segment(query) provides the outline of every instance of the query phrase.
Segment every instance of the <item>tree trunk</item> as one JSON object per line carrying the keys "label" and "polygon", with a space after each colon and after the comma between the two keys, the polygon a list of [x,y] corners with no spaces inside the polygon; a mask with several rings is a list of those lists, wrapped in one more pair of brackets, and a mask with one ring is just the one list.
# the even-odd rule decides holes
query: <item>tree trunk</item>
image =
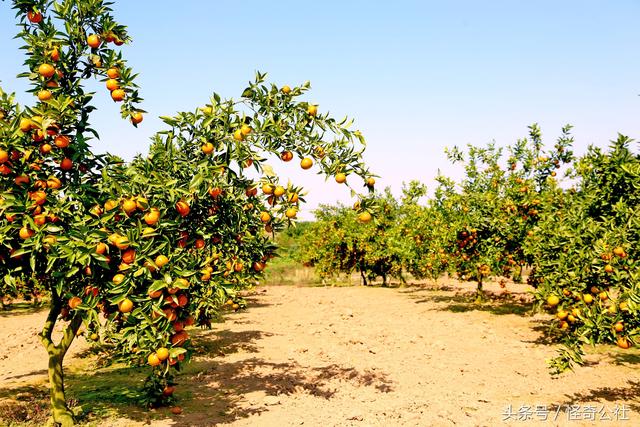
{"label": "tree trunk", "polygon": [[73,317],[71,321],[65,330],[62,338],[56,346],[52,339],[52,333],[58,317],[61,311],[62,303],[53,290],[52,294],[51,307],[44,327],[41,334],[41,341],[49,356],[48,371],[50,387],[50,397],[53,426],[57,426],[66,427],[74,425],[73,414],[66,404],[66,400],[64,388],[64,383],[63,362],[65,354],[73,341],[82,322],[81,317],[77,315]]}
{"label": "tree trunk", "polygon": [[388,285],[387,280],[387,276],[386,274],[382,274],[382,280],[383,278],[382,287],[387,287]]}
{"label": "tree trunk", "polygon": [[363,270],[360,270],[361,276],[363,283],[364,286],[368,286],[367,280]]}
{"label": "tree trunk", "polygon": [[475,303],[480,303],[484,302],[483,284],[482,277],[480,274],[478,277],[477,285],[476,298]]}
{"label": "tree trunk", "polygon": [[65,427],[74,425],[73,415],[66,403],[64,387],[63,368],[62,364],[64,355],[63,350],[57,349],[49,353],[49,362],[48,371],[50,387],[50,394],[52,417],[55,425]]}

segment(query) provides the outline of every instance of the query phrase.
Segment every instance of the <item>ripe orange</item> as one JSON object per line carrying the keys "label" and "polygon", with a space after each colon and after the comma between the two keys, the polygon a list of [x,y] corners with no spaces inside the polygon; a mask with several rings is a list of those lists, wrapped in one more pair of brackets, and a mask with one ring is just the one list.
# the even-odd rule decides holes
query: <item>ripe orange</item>
{"label": "ripe orange", "polygon": [[106,73],[109,78],[112,79],[117,79],[120,75],[120,73],[118,69],[113,67],[111,68],[109,68]]}
{"label": "ripe orange", "polygon": [[615,270],[614,269],[612,265],[608,264],[606,266],[605,264],[604,270],[605,272],[610,274],[611,273]]}
{"label": "ripe orange", "polygon": [[369,187],[373,187],[375,184],[375,179],[371,177],[370,177],[366,179],[366,185]]}
{"label": "ripe orange", "polygon": [[107,247],[107,245],[101,242],[99,242],[96,246],[95,252],[98,254],[102,255],[102,254],[106,253]]}
{"label": "ripe orange", "polygon": [[614,248],[613,253],[617,256],[623,258],[626,256],[626,253],[623,247],[617,246],[619,247]]}
{"label": "ripe orange", "polygon": [[277,186],[273,191],[274,196],[279,197],[280,197],[285,194],[286,191],[285,191],[284,187],[280,186]]}
{"label": "ripe orange", "polygon": [[169,262],[169,259],[164,255],[158,255],[155,260],[155,264],[160,268],[161,268]]}
{"label": "ripe orange", "polygon": [[120,86],[117,80],[113,79],[108,79],[105,84],[107,89],[110,91],[115,91],[113,90],[119,89]]}
{"label": "ripe orange", "polygon": [[9,156],[8,152],[2,149],[0,149],[0,164],[2,164],[8,161],[9,160]]}
{"label": "ripe orange", "polygon": [[547,304],[552,307],[556,306],[558,305],[560,301],[559,297],[555,295],[552,295],[547,298]]}
{"label": "ripe orange", "polygon": [[288,202],[293,203],[297,203],[299,199],[299,197],[297,193],[291,193],[288,197]]}
{"label": "ripe orange", "polygon": [[19,126],[20,130],[25,133],[31,130],[33,122],[29,119],[25,118],[22,118],[20,121]]}
{"label": "ripe orange", "polygon": [[585,294],[583,297],[584,302],[588,304],[591,304],[593,301],[593,296],[590,294]]}
{"label": "ripe orange", "polygon": [[204,144],[203,144],[201,148],[203,153],[207,155],[212,154],[215,148],[213,144],[209,142],[208,142]]}
{"label": "ripe orange", "polygon": [[617,332],[621,332],[624,328],[624,326],[622,322],[616,322],[614,325],[614,330]]}
{"label": "ripe orange", "polygon": [[265,263],[261,262],[254,262],[253,265],[253,269],[258,272],[262,271],[264,270],[266,266]]}
{"label": "ripe orange", "polygon": [[131,215],[137,208],[136,202],[131,199],[128,199],[123,202],[122,207],[123,211],[128,215]]}
{"label": "ripe orange", "polygon": [[286,95],[290,93],[291,92],[291,88],[287,85],[286,85],[281,88],[282,93]]}
{"label": "ripe orange", "polygon": [[168,386],[165,386],[163,390],[162,395],[166,397],[171,396],[174,392],[176,387],[167,385]]}
{"label": "ripe orange", "polygon": [[307,109],[308,114],[311,116],[316,116],[318,111],[318,107],[315,105],[309,105]]}
{"label": "ripe orange", "polygon": [[25,226],[20,229],[19,234],[20,238],[24,240],[31,238],[35,233],[35,232]]}
{"label": "ripe orange", "polygon": [[216,188],[210,188],[208,191],[209,195],[213,198],[217,198],[218,196],[222,194],[222,189],[218,187],[214,187]]}
{"label": "ripe orange", "polygon": [[176,203],[176,209],[178,212],[182,217],[186,217],[190,212],[190,208],[186,201],[182,200],[181,200]]}
{"label": "ripe orange", "polygon": [[68,136],[64,135],[57,135],[54,140],[54,144],[59,148],[67,148],[70,144],[70,139]]}
{"label": "ripe orange", "polygon": [[358,216],[358,220],[363,223],[367,223],[371,221],[372,217],[372,216],[369,212],[365,211],[363,212],[361,212]]}
{"label": "ripe orange", "polygon": [[95,49],[99,47],[101,43],[100,37],[98,35],[92,34],[87,37],[87,43],[91,48]]}
{"label": "ripe orange", "polygon": [[632,345],[632,343],[625,337],[618,337],[617,342],[616,341],[617,346],[623,349],[629,349]]}
{"label": "ripe orange", "polygon": [[287,150],[288,151],[283,151],[280,156],[283,161],[288,162],[292,160],[293,158],[294,157],[292,152]]}
{"label": "ripe orange", "polygon": [[115,239],[114,243],[117,248],[121,250],[125,250],[129,247],[130,243],[128,238],[124,236],[119,236]]}
{"label": "ripe orange", "polygon": [[130,299],[126,298],[125,299],[121,301],[118,305],[119,309],[120,312],[124,313],[128,313],[132,311],[133,307],[133,303]]}
{"label": "ripe orange", "polygon": [[42,14],[39,12],[30,11],[27,13],[27,17],[30,22],[36,24],[41,22],[43,18]]}
{"label": "ripe orange", "polygon": [[51,51],[50,56],[53,61],[59,61],[60,57],[59,49],[56,47]]}
{"label": "ripe orange", "polygon": [[147,360],[149,365],[153,367],[159,366],[161,363],[161,362],[156,353],[150,353]]}
{"label": "ripe orange", "polygon": [[263,223],[267,223],[271,220],[271,216],[268,212],[264,211],[260,213],[260,219]]}
{"label": "ripe orange", "polygon": [[302,169],[306,170],[312,167],[313,163],[313,162],[311,158],[306,157],[302,159],[300,165]]}
{"label": "ripe orange", "polygon": [[48,79],[49,78],[50,78],[55,74],[55,70],[53,66],[45,63],[40,65],[38,69],[38,73],[43,77]]}
{"label": "ripe orange", "polygon": [[234,131],[233,136],[236,141],[243,141],[244,139],[244,135],[240,129]]}
{"label": "ripe orange", "polygon": [[40,227],[46,223],[47,216],[44,214],[34,215],[34,223],[38,226]]}
{"label": "ripe orange", "polygon": [[337,173],[335,177],[335,181],[340,184],[346,182],[346,174],[342,173]]}
{"label": "ripe orange", "polygon": [[243,124],[240,130],[243,136],[247,136],[248,135],[252,132],[252,128],[249,126],[245,124],[244,126]]}
{"label": "ripe orange", "polygon": [[286,217],[290,219],[292,219],[296,217],[297,215],[297,209],[292,207],[293,208],[290,208],[286,209],[285,214]]}
{"label": "ripe orange", "polygon": [[68,302],[69,307],[73,310],[77,308],[82,302],[81,298],[75,296],[71,298],[70,298]]}
{"label": "ripe orange", "polygon": [[40,90],[37,95],[38,99],[41,101],[46,101],[52,98],[53,95],[51,91],[46,89],[44,90]]}
{"label": "ripe orange", "polygon": [[125,96],[125,91],[122,89],[117,89],[113,91],[112,90],[111,95],[112,99],[116,102],[120,102],[120,101],[124,100]]}
{"label": "ripe orange", "polygon": [[115,285],[119,285],[124,280],[125,276],[122,274],[117,274],[113,276],[112,281]]}
{"label": "ripe orange", "polygon": [[60,163],[60,168],[65,171],[68,171],[72,169],[73,167],[73,162],[72,160],[68,158],[64,158]]}
{"label": "ripe orange", "polygon": [[160,218],[160,214],[159,210],[156,209],[152,209],[144,215],[144,219],[147,225],[153,226],[157,224]]}
{"label": "ripe orange", "polygon": [[131,122],[135,125],[139,124],[143,121],[144,117],[142,113],[140,112],[136,112],[132,114],[131,118]]}
{"label": "ripe orange", "polygon": [[181,414],[183,412],[181,407],[179,406],[175,406],[170,409],[170,410],[172,414],[177,415]]}
{"label": "ripe orange", "polygon": [[169,356],[169,351],[167,348],[163,347],[160,348],[156,350],[156,355],[160,361],[165,361]]}
{"label": "ripe orange", "polygon": [[127,264],[131,264],[135,261],[136,255],[136,251],[133,249],[127,249],[122,255],[122,261]]}
{"label": "ripe orange", "polygon": [[262,186],[262,190],[264,194],[273,194],[274,188],[275,187],[271,184],[267,183]]}

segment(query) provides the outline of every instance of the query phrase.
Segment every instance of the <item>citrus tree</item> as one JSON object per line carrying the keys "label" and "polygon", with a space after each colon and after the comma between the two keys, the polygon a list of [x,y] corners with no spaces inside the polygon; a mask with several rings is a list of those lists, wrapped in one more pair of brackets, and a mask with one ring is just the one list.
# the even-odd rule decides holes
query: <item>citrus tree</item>
{"label": "citrus tree", "polygon": [[[365,140],[346,120],[338,122],[312,104],[297,99],[310,88],[308,83],[294,87],[265,84],[265,75],[259,73],[237,100],[225,100],[216,94],[198,110],[163,118],[167,128],[155,135],[148,154],[126,163],[116,156],[95,154],[89,144],[97,135],[89,123],[93,93],[86,92],[87,79],[100,79],[106,86],[105,94],[121,105],[121,115],[136,126],[144,120],[133,73],[116,47],[130,40],[125,27],[115,22],[108,4],[100,0],[13,1],[27,54],[25,63],[32,93],[38,98],[33,106],[20,107],[12,96],[0,90],[0,252],[3,295],[37,289],[46,290],[50,309],[40,337],[49,355],[52,419],[59,425],[73,425],[73,416],[65,400],[62,360],[77,335],[86,330],[86,337],[119,359],[135,365],[147,364],[152,368],[145,386],[149,406],[172,402],[175,387],[173,374],[191,355],[189,331],[190,325],[210,326],[225,302],[234,300],[235,291],[254,284],[276,250],[270,237],[296,219],[301,188],[281,184],[267,162],[276,159],[287,162],[298,156],[302,169],[315,168],[347,186],[347,176],[371,179],[361,159]],[[56,325],[63,329],[61,338],[53,334]]]}
{"label": "citrus tree", "polygon": [[608,151],[590,147],[588,153],[576,162],[571,174],[576,186],[564,192],[564,204],[545,215],[536,227],[526,249],[533,258],[538,287],[536,296],[540,304],[554,313],[561,340],[565,345],[559,356],[551,361],[552,371],[558,373],[572,367],[574,363],[582,363],[583,344],[616,343],[620,348],[627,349],[637,342],[640,325],[638,317],[640,302],[637,287],[640,282],[640,259],[637,251],[640,241],[640,156],[632,153],[629,146],[632,141],[621,134]]}
{"label": "citrus tree", "polygon": [[519,140],[515,145],[508,147],[509,155],[506,159],[502,149],[490,144],[485,147],[469,146],[466,154],[456,147],[446,152],[452,163],[463,163],[465,176],[458,184],[442,176],[438,177],[437,206],[442,217],[450,232],[446,251],[449,256],[448,269],[462,279],[476,282],[478,302],[483,298],[483,281],[491,276],[520,279],[523,267],[532,264],[532,257],[526,257],[523,249],[526,239],[533,234],[533,230],[543,210],[554,210],[554,195],[558,193],[556,169],[572,160],[570,126],[565,127],[555,146],[545,150],[538,125],[531,125],[529,138]]}

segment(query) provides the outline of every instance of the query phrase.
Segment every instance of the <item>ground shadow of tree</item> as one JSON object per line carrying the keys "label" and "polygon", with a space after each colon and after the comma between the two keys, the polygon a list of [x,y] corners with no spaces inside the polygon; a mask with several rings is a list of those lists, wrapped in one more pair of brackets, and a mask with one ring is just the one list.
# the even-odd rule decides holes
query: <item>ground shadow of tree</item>
{"label": "ground shadow of tree", "polygon": [[534,314],[534,303],[522,297],[515,297],[510,294],[503,295],[490,292],[485,292],[485,300],[482,302],[476,302],[477,294],[474,292],[460,292],[453,294],[423,294],[420,298],[414,297],[416,304],[431,303],[435,304],[433,310],[442,311],[449,311],[455,313],[462,313],[472,311],[484,311],[489,312],[495,315],[507,315],[512,314],[524,316]]}
{"label": "ground shadow of tree", "polygon": [[[279,396],[303,393],[312,395],[322,399],[331,399],[343,383],[348,383],[356,386],[373,387],[383,394],[392,391],[394,386],[385,374],[372,370],[359,371],[352,367],[334,364],[317,367],[303,366],[294,361],[274,363],[255,356],[232,362],[223,358],[237,352],[257,354],[259,350],[259,340],[272,334],[257,330],[236,332],[228,330],[213,331],[200,331],[194,334],[195,345],[199,347],[203,355],[195,359],[177,378],[179,403],[184,409],[183,415],[173,415],[165,408],[149,411],[139,406],[140,392],[147,370],[143,368],[109,367],[89,372],[69,372],[66,380],[68,396],[72,406],[82,405],[82,422],[93,422],[113,416],[144,423],[157,419],[172,419],[173,426],[208,426],[244,418],[270,410],[263,401],[248,402],[244,396],[256,392],[261,395]],[[48,408],[46,384],[26,388],[3,389],[0,393],[0,398],[13,398],[20,393],[28,392],[33,397],[28,404],[42,408]],[[14,400],[8,408],[14,422],[28,420],[32,415],[25,412],[24,405],[18,405]]]}
{"label": "ground shadow of tree", "polygon": [[640,394],[640,382],[634,381],[628,381],[628,386],[624,387],[603,387],[587,391],[570,394],[565,394],[567,400],[561,405],[574,405],[586,402],[592,402],[596,401],[601,402],[615,402],[621,405],[623,404],[633,411],[636,412],[640,411],[640,403],[637,401]]}

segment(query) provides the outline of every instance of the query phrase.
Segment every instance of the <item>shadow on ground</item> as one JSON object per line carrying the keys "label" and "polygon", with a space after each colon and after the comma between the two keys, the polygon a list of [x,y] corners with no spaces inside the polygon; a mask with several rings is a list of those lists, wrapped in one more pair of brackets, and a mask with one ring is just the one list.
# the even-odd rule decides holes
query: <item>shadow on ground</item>
{"label": "shadow on ground", "polygon": [[[176,394],[184,411],[182,415],[172,415],[167,408],[148,411],[137,405],[141,396],[140,389],[149,370],[142,368],[110,367],[93,371],[71,372],[67,374],[65,383],[71,406],[81,405],[83,415],[80,422],[95,422],[113,417],[127,419],[145,423],[157,419],[173,419],[172,426],[213,425],[247,417],[269,410],[263,401],[248,402],[244,396],[257,392],[262,396],[274,396],[300,393],[309,394],[324,399],[332,399],[342,382],[364,387],[373,387],[384,393],[392,391],[393,385],[384,374],[374,371],[359,371],[352,367],[333,364],[320,367],[303,366],[295,362],[275,363],[256,357],[230,362],[225,361],[224,356],[239,352],[251,354],[259,353],[259,340],[272,334],[256,330],[237,332],[226,330],[194,331],[194,344],[203,356],[194,359],[176,379],[178,383]],[[46,384],[0,390],[0,420],[7,422],[42,422],[48,415],[48,390]],[[22,401],[15,398],[22,395]]]}
{"label": "shadow on ground", "polygon": [[[623,402],[627,408],[636,413],[640,411],[640,405],[637,401],[637,396],[640,395],[640,382],[634,381],[629,381],[628,386],[615,388],[605,387],[595,389],[582,393],[566,394],[567,401],[561,405],[576,405],[585,402],[591,402],[595,401],[604,402]],[[611,411],[613,407],[607,409]]]}

